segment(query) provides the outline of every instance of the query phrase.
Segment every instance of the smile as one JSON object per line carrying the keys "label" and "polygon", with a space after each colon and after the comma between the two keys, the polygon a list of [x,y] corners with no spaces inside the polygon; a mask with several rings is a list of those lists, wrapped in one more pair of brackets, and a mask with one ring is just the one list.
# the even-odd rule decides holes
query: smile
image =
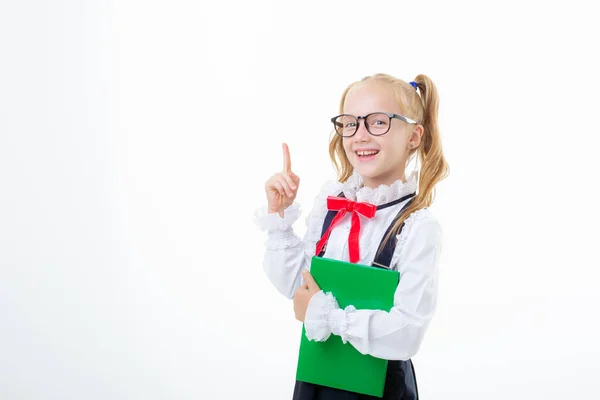
{"label": "smile", "polygon": [[360,150],[355,152],[355,153],[360,160],[366,161],[374,159],[375,157],[379,152],[379,150]]}

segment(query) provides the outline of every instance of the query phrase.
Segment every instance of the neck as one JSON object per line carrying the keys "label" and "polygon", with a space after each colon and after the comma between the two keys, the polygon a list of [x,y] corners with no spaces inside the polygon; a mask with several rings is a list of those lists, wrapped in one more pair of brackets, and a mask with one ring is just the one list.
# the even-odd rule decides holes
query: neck
{"label": "neck", "polygon": [[363,186],[375,189],[381,185],[385,185],[389,186],[399,179],[403,181],[401,182],[406,182],[405,171],[403,170],[398,173],[386,175],[387,176],[367,177],[363,177]]}

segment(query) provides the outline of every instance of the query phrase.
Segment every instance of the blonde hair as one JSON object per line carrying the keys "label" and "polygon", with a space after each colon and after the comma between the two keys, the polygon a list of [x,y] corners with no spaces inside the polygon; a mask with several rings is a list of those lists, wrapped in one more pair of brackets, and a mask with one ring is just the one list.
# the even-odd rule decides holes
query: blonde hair
{"label": "blonde hair", "polygon": [[[438,128],[438,97],[437,90],[430,78],[422,74],[418,75],[414,80],[420,93],[420,97],[415,88],[408,83],[389,75],[379,73],[362,79],[349,85],[343,93],[340,102],[340,114],[343,114],[345,100],[348,93],[356,85],[370,81],[374,81],[384,84],[392,90],[403,115],[416,121],[423,126],[424,130],[420,146],[410,150],[407,165],[416,156],[421,166],[419,175],[418,190],[412,202],[405,210],[384,239],[385,243],[396,235],[398,231],[407,218],[415,211],[428,207],[433,203],[435,196],[435,185],[449,175],[449,167],[443,155],[440,134]],[[345,153],[341,137],[333,132],[329,147],[330,157],[337,171],[339,181],[344,182],[353,174],[353,168]]]}

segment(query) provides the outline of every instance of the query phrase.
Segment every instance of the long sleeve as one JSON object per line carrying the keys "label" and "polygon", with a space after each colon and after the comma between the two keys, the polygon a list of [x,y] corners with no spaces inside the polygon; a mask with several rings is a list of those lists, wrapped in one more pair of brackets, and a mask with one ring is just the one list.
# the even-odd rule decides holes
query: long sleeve
{"label": "long sleeve", "polygon": [[327,211],[326,206],[326,197],[340,188],[340,184],[336,182],[327,182],[315,200],[313,208],[306,220],[306,232],[302,240],[293,230],[293,225],[300,216],[300,209],[298,204],[294,203],[285,210],[283,218],[276,213],[268,214],[266,205],[255,211],[255,222],[259,228],[267,232],[267,240],[265,244],[266,249],[263,261],[263,267],[268,277],[278,291],[291,300],[297,288],[303,283],[301,273],[304,268],[310,270],[310,263],[316,247],[316,243],[319,239],[324,219]]}
{"label": "long sleeve", "polygon": [[442,244],[442,230],[440,225],[427,209],[414,212],[406,221],[402,233],[397,237],[398,241],[391,264],[400,272],[400,280],[394,295],[394,305],[390,311],[357,309],[350,305],[344,310],[340,309],[331,293],[318,292],[310,301],[305,320],[305,326],[308,339],[320,341],[326,340],[332,334],[340,336],[344,342],[348,342],[362,353],[389,360],[406,360],[415,355],[419,348],[436,307],[438,266]]}

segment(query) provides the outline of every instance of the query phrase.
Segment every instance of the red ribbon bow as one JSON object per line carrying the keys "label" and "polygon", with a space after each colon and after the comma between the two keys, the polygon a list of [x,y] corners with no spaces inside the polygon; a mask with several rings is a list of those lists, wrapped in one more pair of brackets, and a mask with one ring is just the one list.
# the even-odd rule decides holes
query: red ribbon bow
{"label": "red ribbon bow", "polygon": [[348,212],[352,213],[351,227],[348,239],[349,249],[349,258],[350,262],[355,263],[360,261],[359,248],[360,219],[358,213],[370,219],[374,217],[377,207],[372,204],[364,202],[357,202],[341,197],[329,196],[327,199],[327,208],[330,210],[339,210],[333,219],[329,227],[317,244],[316,249],[316,255],[320,254],[321,251],[327,242],[333,228]]}

